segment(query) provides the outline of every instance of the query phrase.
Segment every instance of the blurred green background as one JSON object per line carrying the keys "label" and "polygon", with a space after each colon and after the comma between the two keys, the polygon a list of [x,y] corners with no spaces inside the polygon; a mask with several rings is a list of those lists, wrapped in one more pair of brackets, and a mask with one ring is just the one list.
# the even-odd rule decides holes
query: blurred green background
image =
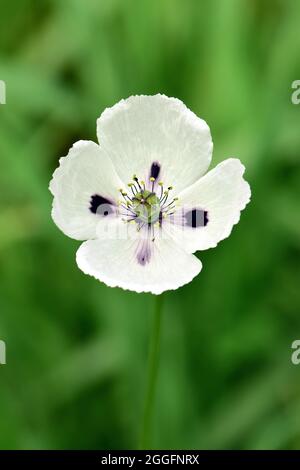
{"label": "blurred green background", "polygon": [[300,368],[291,363],[291,342],[300,338],[300,226],[299,213],[300,191],[300,107],[291,103],[291,83],[300,77],[300,2],[296,0],[149,0],[145,1],[99,0],[22,0],[1,3],[0,57],[0,78],[7,83],[7,104],[0,106],[1,201],[0,206],[0,338],[7,343],[7,364],[0,367],[0,449],[75,449],[136,448],[141,425],[153,297],[109,288],[78,270],[74,256],[79,243],[64,236],[53,223],[50,214],[52,200],[47,186],[59,159],[77,139],[96,139],[96,119],[106,107],[132,94],[154,94],[159,92],[180,98],[210,125],[215,146],[213,164],[234,155],[245,163],[253,194],[252,201],[231,236],[214,249],[199,254],[204,266],[202,273],[190,284],[165,296],[161,356],[154,420],[153,448],[245,449],[300,449]]}

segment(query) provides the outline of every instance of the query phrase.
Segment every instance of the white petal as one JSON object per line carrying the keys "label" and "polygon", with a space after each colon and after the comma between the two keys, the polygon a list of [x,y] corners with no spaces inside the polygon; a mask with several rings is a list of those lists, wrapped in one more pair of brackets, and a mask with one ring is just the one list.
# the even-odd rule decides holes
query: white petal
{"label": "white petal", "polygon": [[111,161],[95,142],[88,141],[78,141],[70,150],[67,156],[60,159],[60,165],[55,171],[52,179],[50,183],[50,189],[54,197],[52,213],[53,220],[56,224],[66,235],[79,240],[84,240],[96,237],[96,230],[97,226],[105,217],[91,212],[90,208],[92,196],[97,194],[107,199],[112,202],[116,202],[119,195],[118,190],[122,185],[122,183],[116,174]]}
{"label": "white petal", "polygon": [[149,176],[151,165],[157,161],[161,167],[159,177],[167,186],[172,185],[176,193],[192,184],[207,171],[211,160],[212,150],[212,142],[209,128],[205,121],[199,118],[179,100],[161,95],[153,96],[132,96],[126,100],[122,100],[114,106],[105,110],[97,121],[97,132],[100,145],[107,151],[121,179],[127,183],[132,180],[133,174],[146,181]]}
{"label": "white petal", "polygon": [[81,245],[77,252],[77,263],[79,267],[83,272],[92,276],[111,287],[119,287],[138,292],[150,292],[154,294],[159,294],[167,290],[174,290],[191,281],[201,270],[201,262],[193,255],[187,253],[179,247],[170,239],[162,239],[156,238],[155,242],[149,240],[150,248],[149,255],[145,264],[141,264],[138,260],[139,251],[143,242],[133,239],[122,240],[118,239],[88,240]]}
{"label": "white petal", "polygon": [[208,222],[206,226],[190,227],[177,223],[176,217],[174,217],[174,224],[164,220],[165,228],[168,232],[179,245],[188,252],[192,253],[198,250],[204,250],[216,246],[218,242],[229,236],[232,230],[234,224],[237,224],[240,218],[240,211],[244,209],[247,204],[250,200],[251,193],[249,185],[243,178],[245,168],[238,159],[228,159],[221,163],[215,168],[209,172],[191,187],[184,191],[179,196],[179,203],[183,208],[184,213],[198,208],[208,212]]}

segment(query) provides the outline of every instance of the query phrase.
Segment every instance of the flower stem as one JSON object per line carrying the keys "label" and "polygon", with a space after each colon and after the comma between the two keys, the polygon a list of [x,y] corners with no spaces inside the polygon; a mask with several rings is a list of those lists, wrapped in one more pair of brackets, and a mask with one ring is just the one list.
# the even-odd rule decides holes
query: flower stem
{"label": "flower stem", "polygon": [[150,344],[149,356],[148,375],[144,410],[143,423],[140,444],[140,449],[149,449],[151,433],[153,408],[154,403],[158,369],[159,361],[160,340],[161,332],[161,324],[163,301],[163,295],[158,295],[155,299],[153,322]]}

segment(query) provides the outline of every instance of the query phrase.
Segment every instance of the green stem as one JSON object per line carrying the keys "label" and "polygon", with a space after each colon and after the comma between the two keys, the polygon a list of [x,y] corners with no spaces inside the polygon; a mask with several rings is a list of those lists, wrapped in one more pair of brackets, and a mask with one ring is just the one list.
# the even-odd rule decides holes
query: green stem
{"label": "green stem", "polygon": [[149,449],[151,433],[152,419],[155,394],[159,361],[160,340],[161,332],[161,324],[163,301],[163,295],[160,295],[155,298],[155,304],[150,346],[149,355],[148,376],[146,392],[142,431],[140,445],[140,449]]}

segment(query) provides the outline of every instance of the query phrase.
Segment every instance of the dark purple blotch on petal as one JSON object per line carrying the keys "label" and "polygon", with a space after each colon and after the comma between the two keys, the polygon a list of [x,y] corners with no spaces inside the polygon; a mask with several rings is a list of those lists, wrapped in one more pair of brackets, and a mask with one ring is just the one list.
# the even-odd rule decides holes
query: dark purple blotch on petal
{"label": "dark purple blotch on petal", "polygon": [[151,250],[149,244],[150,243],[145,243],[139,250],[137,254],[137,260],[140,265],[144,266],[148,263],[150,262],[151,256]]}
{"label": "dark purple blotch on petal", "polygon": [[106,198],[100,195],[96,194],[92,196],[91,197],[90,204],[90,208],[89,208],[92,213],[104,216],[106,216],[112,213],[113,213],[113,202]]}
{"label": "dark purple blotch on petal", "polygon": [[186,225],[193,228],[204,227],[208,224],[209,219],[208,218],[208,211],[202,210],[204,209],[199,209],[195,208],[185,213],[185,221]]}
{"label": "dark purple blotch on petal", "polygon": [[161,168],[160,164],[157,162],[153,162],[151,166],[150,173],[150,177],[155,179],[156,180],[159,176]]}

